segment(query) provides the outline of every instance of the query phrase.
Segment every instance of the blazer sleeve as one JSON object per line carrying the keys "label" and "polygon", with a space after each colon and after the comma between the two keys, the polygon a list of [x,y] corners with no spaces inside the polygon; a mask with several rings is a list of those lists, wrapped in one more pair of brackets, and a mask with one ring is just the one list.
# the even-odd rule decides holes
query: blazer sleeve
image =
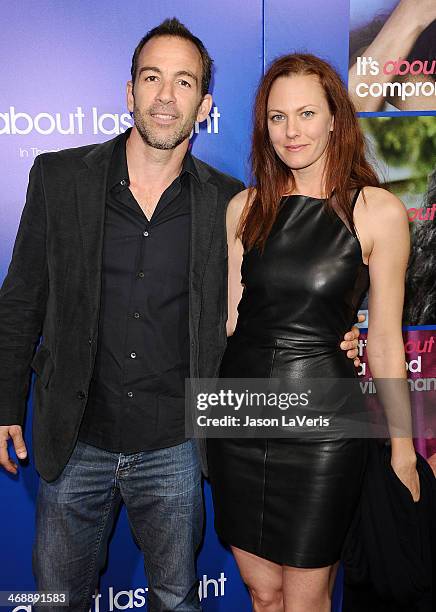
{"label": "blazer sleeve", "polygon": [[15,243],[11,262],[6,277],[0,290],[0,425],[23,424],[30,378],[30,364],[41,330],[45,314],[48,292],[48,277],[46,249],[46,232],[47,226],[46,209],[41,168],[41,159],[37,157],[30,173],[25,206],[23,210]]}

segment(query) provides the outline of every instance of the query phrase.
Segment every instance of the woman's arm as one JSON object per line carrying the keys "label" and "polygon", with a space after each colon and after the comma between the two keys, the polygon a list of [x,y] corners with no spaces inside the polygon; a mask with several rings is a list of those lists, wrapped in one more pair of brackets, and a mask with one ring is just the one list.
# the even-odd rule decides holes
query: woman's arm
{"label": "woman's arm", "polygon": [[[387,98],[387,101],[400,110],[405,111],[433,110],[435,104],[434,97],[425,96],[421,94],[416,94],[410,97],[406,97],[403,101],[400,96],[392,96]],[[407,82],[415,84],[419,82],[424,83],[428,83],[435,84],[432,78],[428,76],[420,74],[421,75],[409,75],[406,77],[396,77],[396,81],[400,83]]]}
{"label": "woman's arm", "polygon": [[380,188],[369,187],[364,190],[366,205],[362,202],[359,208],[359,227],[370,245],[369,263],[370,283],[369,302],[368,306],[369,316],[367,351],[370,370],[376,382],[378,396],[383,405],[391,434],[392,452],[391,464],[396,474],[409,489],[416,501],[419,497],[419,480],[416,470],[416,456],[412,441],[410,400],[406,374],[404,349],[401,324],[404,295],[405,276],[408,260],[410,245],[408,220],[405,207],[396,196]]}
{"label": "woman's arm", "polygon": [[231,336],[235,330],[238,316],[237,308],[242,295],[243,287],[241,283],[241,269],[243,254],[243,246],[241,241],[237,236],[237,230],[242,212],[249,196],[249,190],[247,189],[234,196],[228,205],[226,217],[227,242],[228,246],[228,317],[226,327],[228,336]]}

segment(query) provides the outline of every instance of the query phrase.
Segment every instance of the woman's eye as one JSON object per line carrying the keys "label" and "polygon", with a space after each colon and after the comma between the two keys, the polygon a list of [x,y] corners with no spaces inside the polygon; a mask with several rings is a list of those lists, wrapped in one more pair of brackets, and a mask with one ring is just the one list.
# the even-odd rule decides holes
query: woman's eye
{"label": "woman's eye", "polygon": [[280,114],[275,114],[270,117],[270,120],[274,122],[278,122],[282,120],[283,120],[284,116]]}
{"label": "woman's eye", "polygon": [[308,110],[304,110],[306,111],[303,111],[302,115],[305,117],[312,117],[314,115],[314,111]]}

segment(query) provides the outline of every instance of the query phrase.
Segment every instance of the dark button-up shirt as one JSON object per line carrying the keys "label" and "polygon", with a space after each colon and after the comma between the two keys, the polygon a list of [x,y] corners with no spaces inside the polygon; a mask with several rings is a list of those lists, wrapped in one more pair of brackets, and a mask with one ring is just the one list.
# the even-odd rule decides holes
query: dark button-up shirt
{"label": "dark button-up shirt", "polygon": [[82,441],[113,452],[131,453],[167,447],[184,441],[184,381],[189,375],[189,307],[188,302],[190,235],[190,181],[200,180],[189,152],[185,157],[181,173],[162,195],[149,222],[130,191],[126,154],[127,134],[114,149],[108,179],[102,269],[102,284],[97,354],[86,409],[79,436]]}

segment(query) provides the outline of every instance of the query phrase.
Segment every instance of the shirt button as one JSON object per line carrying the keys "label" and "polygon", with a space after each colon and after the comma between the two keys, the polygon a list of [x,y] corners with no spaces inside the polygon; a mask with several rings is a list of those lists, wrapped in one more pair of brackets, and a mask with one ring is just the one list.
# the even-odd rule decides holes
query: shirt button
{"label": "shirt button", "polygon": [[120,185],[123,186],[127,185],[127,181],[123,179],[123,180],[120,181]]}
{"label": "shirt button", "polygon": [[144,237],[148,237],[149,236],[149,232],[148,231],[144,231],[143,234]]}
{"label": "shirt button", "polygon": [[138,312],[134,312],[133,316],[134,316],[135,319],[139,319],[140,317],[140,313]]}
{"label": "shirt button", "polygon": [[131,358],[134,359],[136,358],[137,354],[134,352],[133,351],[130,355]]}
{"label": "shirt button", "polygon": [[131,391],[127,392],[127,396],[130,398],[132,398],[134,394],[132,393],[134,392]]}
{"label": "shirt button", "polygon": [[77,392],[77,397],[80,399],[84,399],[86,398],[86,394],[83,390]]}
{"label": "shirt button", "polygon": [[144,273],[145,272],[141,271],[138,273],[138,277],[140,278],[144,278]]}

